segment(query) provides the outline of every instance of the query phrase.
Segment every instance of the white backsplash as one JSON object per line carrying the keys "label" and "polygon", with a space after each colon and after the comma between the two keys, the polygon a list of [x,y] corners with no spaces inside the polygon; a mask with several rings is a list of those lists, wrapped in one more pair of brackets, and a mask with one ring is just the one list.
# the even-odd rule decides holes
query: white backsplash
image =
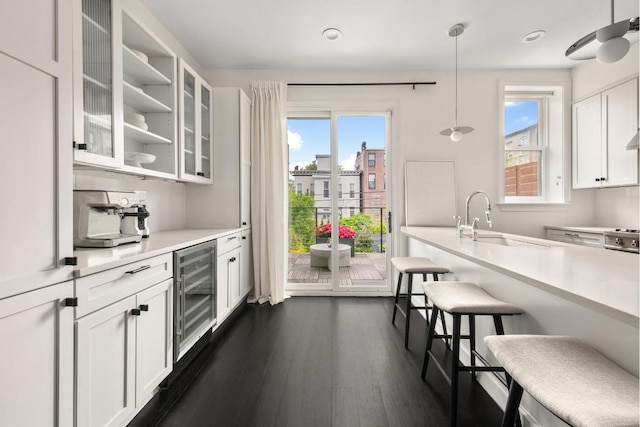
{"label": "white backsplash", "polygon": [[184,228],[186,224],[185,203],[185,185],[181,183],[153,180],[140,179],[135,177],[108,177],[79,174],[75,174],[74,179],[74,189],[126,190],[143,190],[147,192],[147,208],[150,213],[148,221],[150,232]]}
{"label": "white backsplash", "polygon": [[628,187],[601,189],[595,191],[596,226],[601,227],[632,228],[640,228],[640,186]]}

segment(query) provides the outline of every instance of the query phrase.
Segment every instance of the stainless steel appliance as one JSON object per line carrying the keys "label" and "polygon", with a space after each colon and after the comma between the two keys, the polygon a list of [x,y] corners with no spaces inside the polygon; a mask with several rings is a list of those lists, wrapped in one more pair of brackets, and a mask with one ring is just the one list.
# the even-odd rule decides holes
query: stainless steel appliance
{"label": "stainless steel appliance", "polygon": [[74,247],[114,247],[125,243],[140,242],[143,237],[138,233],[122,233],[121,228],[122,216],[125,210],[139,207],[139,200],[136,192],[128,191],[82,190],[74,190]]}
{"label": "stainless steel appliance", "polygon": [[125,208],[122,213],[121,232],[125,234],[139,235],[143,238],[149,238],[149,231],[147,219],[150,215],[144,203],[146,200],[146,191],[136,191],[137,199],[138,203],[130,208]]}
{"label": "stainless steel appliance", "polygon": [[216,241],[212,240],[198,245],[174,252],[174,276],[175,280],[174,319],[174,362],[178,361],[201,337],[211,330],[216,321]]}
{"label": "stainless steel appliance", "polygon": [[640,230],[636,229],[617,229],[614,231],[604,231],[604,248],[640,254]]}

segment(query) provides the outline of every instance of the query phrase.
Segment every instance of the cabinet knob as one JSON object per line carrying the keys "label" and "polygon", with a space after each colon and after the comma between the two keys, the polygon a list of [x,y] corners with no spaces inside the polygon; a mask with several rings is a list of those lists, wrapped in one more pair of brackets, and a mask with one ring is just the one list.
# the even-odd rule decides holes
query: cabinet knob
{"label": "cabinet knob", "polygon": [[139,306],[139,308],[140,310],[145,312],[149,311],[149,305],[147,304],[143,304]]}
{"label": "cabinet knob", "polygon": [[601,177],[600,180],[601,181],[606,181],[606,178],[605,177]]}
{"label": "cabinet knob", "polygon": [[197,172],[197,174],[195,175],[202,177],[203,177],[206,175],[202,172]]}
{"label": "cabinet knob", "polygon": [[595,178],[596,183],[597,182],[600,182],[601,179],[599,178]]}
{"label": "cabinet knob", "polygon": [[135,308],[131,310],[131,315],[138,316],[142,313],[141,312],[140,309]]}
{"label": "cabinet knob", "polygon": [[248,222],[244,221],[243,220],[242,225],[247,225],[247,223]]}

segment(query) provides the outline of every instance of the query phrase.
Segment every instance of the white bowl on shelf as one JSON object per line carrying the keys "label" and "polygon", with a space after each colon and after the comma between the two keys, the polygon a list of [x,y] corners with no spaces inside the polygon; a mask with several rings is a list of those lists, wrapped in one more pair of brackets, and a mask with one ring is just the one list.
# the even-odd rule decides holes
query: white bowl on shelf
{"label": "white bowl on shelf", "polygon": [[136,127],[146,131],[148,130],[148,126],[146,123],[144,115],[137,113],[130,112],[124,114],[124,121],[129,124]]}
{"label": "white bowl on shelf", "polygon": [[125,164],[132,166],[138,167],[142,167],[143,164],[148,164],[152,163],[156,160],[156,156],[152,154],[136,152],[124,152],[124,158]]}
{"label": "white bowl on shelf", "polygon": [[135,49],[129,48],[134,54],[140,58],[143,62],[148,63],[148,56],[144,53],[140,51]]}

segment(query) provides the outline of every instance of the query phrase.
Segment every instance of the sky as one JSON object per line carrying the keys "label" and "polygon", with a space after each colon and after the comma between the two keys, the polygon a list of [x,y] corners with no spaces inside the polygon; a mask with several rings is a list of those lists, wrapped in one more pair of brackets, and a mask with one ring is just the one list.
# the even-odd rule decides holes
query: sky
{"label": "sky", "polygon": [[[362,142],[366,140],[367,148],[385,148],[385,116],[338,116],[338,164],[343,166],[344,170],[354,170],[356,154],[360,150]],[[315,154],[330,154],[330,119],[308,119],[288,119],[289,170],[293,170],[297,166],[303,167],[315,160]]]}
{"label": "sky", "polygon": [[[338,116],[338,164],[343,166],[344,170],[353,170],[356,156],[361,147],[361,142],[366,141],[368,148],[385,148],[385,116]],[[288,119],[289,166],[289,170],[293,170],[297,166],[302,168],[315,160],[315,154],[330,154],[330,118],[316,119]],[[505,102],[505,135],[517,130],[525,128],[537,122],[537,102]]]}
{"label": "sky", "polygon": [[537,111],[537,101],[517,101],[515,102],[505,102],[505,135],[512,133],[514,131],[522,129],[534,124],[537,123],[538,114]]}

